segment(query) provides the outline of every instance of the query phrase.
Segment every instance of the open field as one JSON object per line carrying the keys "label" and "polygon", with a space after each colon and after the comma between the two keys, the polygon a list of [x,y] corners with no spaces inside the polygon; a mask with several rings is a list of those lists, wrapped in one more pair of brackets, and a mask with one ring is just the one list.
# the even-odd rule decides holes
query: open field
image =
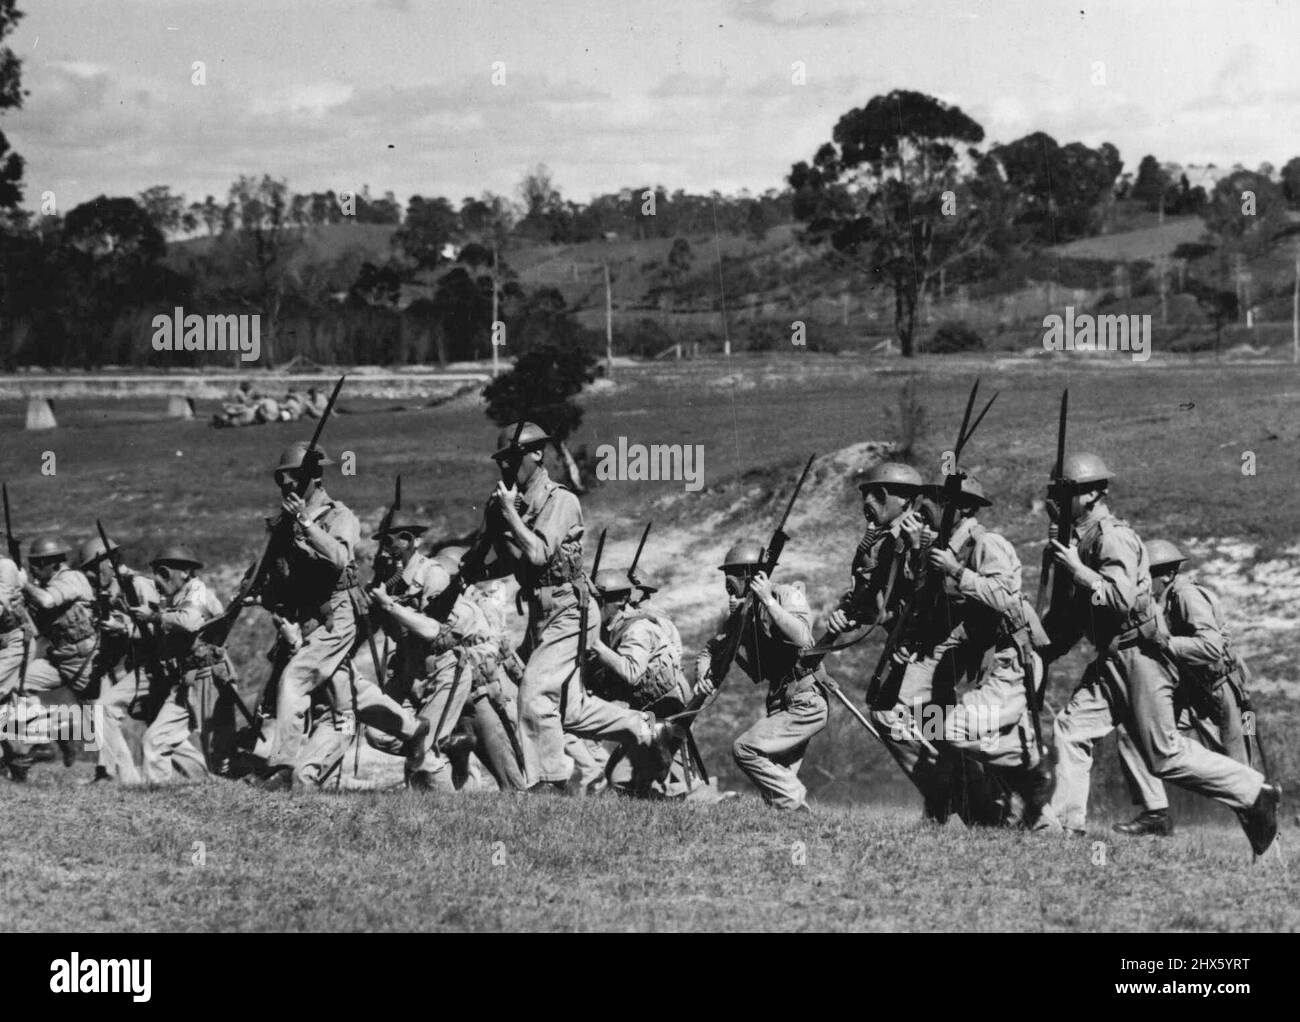
{"label": "open field", "polygon": [[[419,928],[807,928],[944,928],[1298,929],[1300,898],[1278,860],[1249,871],[1247,844],[1228,811],[1175,796],[1179,835],[1162,844],[1112,842],[1108,822],[1128,816],[1108,742],[1099,747],[1093,834],[1077,843],[923,827],[891,761],[838,709],[805,763],[804,777],[823,813],[810,822],[768,816],[748,799],[711,809],[547,800],[517,804],[490,794],[424,804],[405,795],[358,793],[279,799],[224,786],[173,792],[81,792],[60,768],[39,767],[28,790],[2,789],[11,826],[0,840],[6,889],[21,891],[5,909],[5,927]],[[923,359],[914,364],[795,354],[624,367],[582,399],[587,418],[573,445],[628,442],[703,445],[705,489],[686,493],[683,482],[606,482],[583,499],[589,529],[610,528],[607,565],[628,557],[645,517],[656,520],[645,561],[691,649],[705,637],[722,601],[716,558],[738,534],[766,537],[803,459],[821,454],[793,520],[780,576],[805,578],[815,607],[834,600],[863,523],[849,473],[868,458],[862,442],[895,440],[900,387],[911,379],[927,416],[916,460],[931,475],[952,439],[972,376],[1002,393],[965,459],[998,501],[985,518],[1018,545],[1027,588],[1035,587],[1044,528],[1040,499],[1049,472],[1060,388],[1071,388],[1070,448],[1098,450],[1116,472],[1115,507],[1145,535],[1163,534],[1189,545],[1255,674],[1256,703],[1274,774],[1285,782],[1283,856],[1291,859],[1300,761],[1295,607],[1300,599],[1300,550],[1295,531],[1299,378],[1293,366],[1178,361]],[[260,545],[259,519],[275,506],[269,470],[280,447],[309,433],[305,423],[216,431],[201,422],[159,422],[155,404],[62,401],[58,431],[23,433],[20,402],[0,401],[1,473],[11,489],[18,532],[88,536],[98,514],[137,563],[168,537],[184,537],[205,559],[224,596]],[[355,452],[357,473],[328,484],[373,527],[401,471],[408,505],[434,520],[434,536],[471,530],[495,475],[487,455],[496,433],[471,395],[437,407],[361,398],[327,428],[326,449]],[[737,675],[697,727],[706,761],[727,787],[741,787],[727,754],[732,736],[761,711],[762,696]],[[260,615],[246,614],[231,644],[251,691],[263,682],[268,630]],[[839,681],[856,689],[879,649],[869,641],[829,665]],[[1055,668],[1048,702],[1060,708],[1087,658],[1078,650]],[[1092,840],[1107,841],[1108,867],[1091,865]],[[491,866],[492,842],[505,841],[509,867]],[[194,840],[207,844],[208,866],[189,865]],[[792,842],[807,842],[807,867],[790,864]],[[95,848],[72,838],[99,818]],[[327,875],[301,869],[325,851],[331,864]],[[41,475],[43,451],[56,452],[56,474]],[[118,890],[150,895],[134,909]],[[386,773],[376,753],[363,777]],[[1245,454],[1254,453],[1254,475],[1242,473]]]}
{"label": "open field", "polygon": [[[1288,845],[1252,868],[1240,834],[1217,827],[1191,828],[1166,841],[1125,841],[1102,830],[1076,839],[1012,833],[982,833],[922,824],[913,810],[876,806],[821,811],[813,817],[773,814],[749,797],[713,807],[491,795],[431,798],[406,793],[274,796],[235,785],[214,784],[187,790],[5,789],[6,826],[0,833],[0,929],[25,931],[272,930],[617,930],[1274,931],[1300,930],[1300,880]],[[85,840],[90,820],[96,821],[94,842]]]}

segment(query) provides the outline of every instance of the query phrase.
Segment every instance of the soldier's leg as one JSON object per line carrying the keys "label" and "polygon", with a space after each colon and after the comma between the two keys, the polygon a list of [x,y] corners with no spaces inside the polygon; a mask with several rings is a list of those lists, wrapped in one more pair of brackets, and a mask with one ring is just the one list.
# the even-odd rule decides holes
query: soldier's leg
{"label": "soldier's leg", "polygon": [[1118,748],[1121,770],[1135,806],[1147,812],[1167,811],[1169,803],[1164,784],[1148,770],[1127,726],[1120,726],[1117,732]]}
{"label": "soldier's leg", "polygon": [[320,788],[335,769],[341,769],[355,734],[351,715],[345,716],[331,706],[328,699],[318,697],[312,701],[309,714],[312,726],[301,746],[299,756],[293,771],[294,786],[312,789]]}
{"label": "soldier's leg", "polygon": [[146,781],[153,784],[164,784],[181,778],[200,779],[208,774],[204,756],[190,740],[193,719],[186,695],[187,687],[182,687],[172,694],[163,705],[143,736],[142,745],[143,773]]}
{"label": "soldier's leg", "polygon": [[526,789],[526,780],[507,727],[512,727],[502,707],[494,705],[491,696],[485,695],[475,699],[471,709],[467,711],[476,743],[476,754],[495,780],[500,790],[518,792]]}
{"label": "soldier's leg", "polygon": [[468,659],[458,659],[453,653],[439,656],[433,675],[420,686],[418,715],[428,726],[428,732],[417,755],[411,760],[412,782],[418,786],[435,788],[439,790],[455,790],[450,761],[438,746],[453,733],[468,700],[473,683],[473,669]]}
{"label": "soldier's leg", "polygon": [[923,797],[928,816],[940,819],[947,817],[947,764],[930,751],[942,738],[942,726],[936,735],[933,728],[926,729],[927,707],[931,705],[935,673],[939,666],[939,657],[932,656],[903,665],[893,665],[891,671],[901,673],[895,705],[885,710],[873,710],[870,714],[885,745],[906,776],[911,780]]}
{"label": "soldier's leg", "polygon": [[733,745],[733,756],[737,765],[759,789],[766,802],[779,809],[795,809],[804,804],[807,788],[798,780],[798,771],[809,742],[826,725],[828,708],[824,698],[814,689],[792,696],[783,709],[774,702],[769,707],[769,714],[736,739]]}
{"label": "soldier's leg", "polygon": [[[537,622],[530,621],[530,651],[519,688],[518,713],[526,763],[526,775],[531,786],[541,782],[566,783],[572,774],[573,764],[565,752],[564,726],[560,713],[561,694],[565,681],[573,673],[578,653],[579,609],[575,597],[552,602],[543,611],[538,604],[531,608],[531,614],[545,617]],[[589,615],[593,633],[599,625],[599,613]],[[576,679],[570,683],[570,699],[581,686]]]}
{"label": "soldier's leg", "polygon": [[341,667],[351,648],[356,634],[356,624],[348,607],[345,613],[335,613],[332,622],[316,627],[304,637],[302,645],[291,657],[280,675],[276,696],[277,701],[272,746],[268,758],[268,767],[272,770],[291,769],[296,765],[304,741],[312,692],[328,682]]}
{"label": "soldier's leg", "polygon": [[576,734],[567,733],[565,751],[575,763],[575,770],[570,782],[577,794],[597,794],[607,786],[605,768],[609,759],[609,751],[601,743],[588,739],[579,738]]}
{"label": "soldier's leg", "polygon": [[1085,828],[1094,744],[1110,733],[1116,725],[1115,716],[1094,668],[1090,665],[1070,701],[1055,720],[1053,742],[1056,759],[1056,788],[1044,814],[1048,820],[1057,822],[1066,829],[1082,832]]}
{"label": "soldier's leg", "polygon": [[1172,676],[1158,663],[1133,648],[1121,650],[1114,678],[1126,698],[1126,722],[1130,724],[1132,737],[1148,768],[1159,778],[1221,802],[1237,811],[1253,807],[1265,779],[1258,771],[1187,740],[1176,727]]}
{"label": "soldier's leg", "polygon": [[100,683],[100,692],[94,703],[101,709],[99,744],[96,773],[124,783],[135,784],[142,783],[143,778],[135,762],[135,757],[125,732],[125,724],[130,706],[143,687],[143,683],[137,684],[134,672],[125,670],[119,664],[103,677]]}
{"label": "soldier's leg", "polygon": [[1224,681],[1212,695],[1213,709],[1211,719],[1217,730],[1217,734],[1221,747],[1219,751],[1238,762],[1248,766],[1252,765],[1243,726],[1243,709],[1240,703],[1237,690],[1230,681]]}

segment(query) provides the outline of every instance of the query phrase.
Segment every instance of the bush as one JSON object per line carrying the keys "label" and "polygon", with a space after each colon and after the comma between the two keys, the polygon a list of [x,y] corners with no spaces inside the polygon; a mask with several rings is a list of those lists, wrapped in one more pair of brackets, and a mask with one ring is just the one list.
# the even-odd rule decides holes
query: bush
{"label": "bush", "polygon": [[964,322],[953,321],[940,324],[924,350],[941,354],[967,351],[981,351],[985,349],[984,341],[976,331]]}

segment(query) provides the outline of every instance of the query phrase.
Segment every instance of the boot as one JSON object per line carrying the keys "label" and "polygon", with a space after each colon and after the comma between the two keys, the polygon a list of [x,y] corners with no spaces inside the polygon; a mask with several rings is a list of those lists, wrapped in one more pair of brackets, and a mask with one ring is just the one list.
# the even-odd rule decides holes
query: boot
{"label": "boot", "polygon": [[1170,836],[1174,831],[1174,823],[1168,809],[1144,810],[1131,821],[1124,823],[1115,823],[1112,828],[1116,833],[1132,836],[1143,836],[1150,835],[1164,837]]}
{"label": "boot", "polygon": [[1263,854],[1274,841],[1277,831],[1277,812],[1281,795],[1280,787],[1274,784],[1264,783],[1252,808],[1237,813],[1256,857]]}

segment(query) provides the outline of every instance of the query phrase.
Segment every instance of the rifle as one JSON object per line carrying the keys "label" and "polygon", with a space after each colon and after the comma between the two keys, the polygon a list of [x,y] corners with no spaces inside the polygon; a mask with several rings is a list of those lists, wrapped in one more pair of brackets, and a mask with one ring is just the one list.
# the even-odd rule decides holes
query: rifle
{"label": "rifle", "polygon": [[[560,718],[562,723],[566,715],[568,686],[575,673],[580,676],[587,651],[587,635],[591,597],[589,589],[585,585],[586,579],[582,579],[583,588],[580,597],[578,647],[574,667],[563,683],[561,690],[560,707]],[[592,578],[598,573],[605,543],[607,530],[602,530],[598,542],[593,565]]]}
{"label": "rifle", "polygon": [[[730,616],[724,629],[724,641],[711,659],[709,671],[716,693],[724,681],[738,652],[741,640],[749,629],[754,609],[750,581],[746,580],[740,603]],[[770,578],[777,566],[780,556],[789,537],[784,530],[795,503],[802,489],[816,456],[809,457],[797,482],[784,512],[761,555],[755,574],[760,571]],[[696,693],[678,718],[691,718],[702,709],[709,697]]]}
{"label": "rifle", "polygon": [[[956,522],[956,516],[962,491],[962,482],[967,476],[958,467],[961,454],[966,444],[998,396],[998,391],[989,400],[973,423],[970,421],[980,382],[977,378],[970,392],[953,453],[953,472],[946,475],[943,486],[945,500],[935,544],[941,549],[948,547]],[[928,560],[922,559],[916,581],[890,632],[868,685],[867,698],[868,705],[875,706],[880,696],[880,690],[893,658],[909,625],[920,608],[930,602],[932,586]]]}
{"label": "rifle", "polygon": [[[99,536],[105,548],[106,554],[113,568],[114,575],[119,584],[127,609],[138,608],[141,604],[139,593],[134,586],[123,579],[123,562],[121,548],[113,546],[100,519],[96,519],[96,525]],[[141,637],[151,641],[154,637],[150,628],[142,623],[132,621],[140,629]]]}
{"label": "rifle", "polygon": [[634,586],[640,587],[640,581],[636,574],[636,569],[653,523],[651,519],[645,526],[630,566],[627,572],[627,577],[630,583]]}
{"label": "rifle", "polygon": [[[198,634],[201,640],[215,646],[224,646],[236,622],[247,604],[259,594],[265,583],[272,551],[282,542],[282,537],[290,527],[287,517],[282,514],[276,521],[260,557],[253,565],[232,602],[225,612],[202,627]],[[345,373],[336,383],[323,413],[318,421],[304,458],[294,492],[301,497],[311,477],[320,457],[318,446],[323,429],[330,417],[346,377]]]}
{"label": "rifle", "polygon": [[[1068,388],[1063,390],[1059,412],[1056,457],[1048,489],[1047,502],[1056,508],[1056,521],[1052,522],[1049,512],[1048,540],[1043,552],[1038,591],[1035,604],[1035,611],[1041,620],[1048,599],[1054,587],[1055,577],[1052,541],[1062,536],[1068,545],[1073,527],[1072,516],[1073,486],[1064,476],[1065,445],[1068,410]],[[1027,669],[1025,679],[1028,704],[1039,749],[1043,748],[1040,717],[1043,699],[1048,685],[1050,667],[1044,659],[1041,683],[1035,682]]]}
{"label": "rifle", "polygon": [[374,589],[390,579],[397,572],[397,565],[389,555],[385,553],[383,544],[385,535],[389,529],[401,504],[401,476],[399,472],[395,480],[394,498],[380,522],[377,534],[380,546],[375,556],[372,578],[369,588]]}
{"label": "rifle", "polygon": [[10,559],[14,561],[15,565],[21,568],[22,564],[20,541],[14,537],[11,521],[10,503],[6,483],[1,487],[3,491],[3,506],[8,553]]}

